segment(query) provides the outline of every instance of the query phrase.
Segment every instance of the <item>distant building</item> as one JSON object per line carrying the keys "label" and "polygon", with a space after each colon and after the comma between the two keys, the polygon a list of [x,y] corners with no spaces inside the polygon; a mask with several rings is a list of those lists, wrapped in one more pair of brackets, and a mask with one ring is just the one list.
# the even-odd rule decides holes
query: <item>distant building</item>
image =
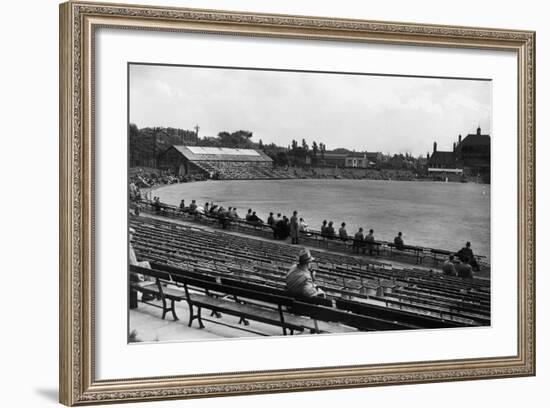
{"label": "distant building", "polygon": [[456,149],[456,154],[458,162],[461,163],[465,175],[472,176],[481,177],[485,179],[490,179],[491,152],[490,137],[488,134],[481,134],[481,128],[478,127],[476,134],[469,134],[462,140],[460,135]]}
{"label": "distant building", "polygon": [[490,171],[491,159],[490,136],[487,134],[482,134],[481,130],[478,126],[476,134],[469,134],[463,139],[459,134],[457,142],[453,143],[453,151],[439,151],[437,148],[437,143],[434,142],[432,155],[428,155],[428,172],[432,174],[441,174],[450,173],[459,174],[468,177],[474,177],[488,183],[490,182]]}
{"label": "distant building", "polygon": [[379,164],[381,160],[381,153],[377,152],[337,152],[325,152],[324,157],[324,164],[328,166],[336,166],[340,168],[348,167],[357,168],[366,168],[375,166]]}
{"label": "distant building", "polygon": [[342,168],[346,166],[346,158],[349,153],[343,153],[325,152],[324,155],[324,159],[321,159],[321,162],[324,162],[325,165],[330,166],[336,166],[340,168]]}
{"label": "distant building", "polygon": [[381,160],[381,153],[377,152],[378,153],[368,153],[370,152],[358,153],[354,152],[348,154],[345,158],[345,167],[362,168],[366,168],[376,166]]}
{"label": "distant building", "polygon": [[198,174],[202,174],[211,178],[216,176],[236,178],[253,178],[265,168],[272,169],[272,159],[263,152],[259,150],[251,149],[243,149],[212,147],[189,146],[183,145],[174,145],[159,155],[159,167],[164,170],[180,176]]}

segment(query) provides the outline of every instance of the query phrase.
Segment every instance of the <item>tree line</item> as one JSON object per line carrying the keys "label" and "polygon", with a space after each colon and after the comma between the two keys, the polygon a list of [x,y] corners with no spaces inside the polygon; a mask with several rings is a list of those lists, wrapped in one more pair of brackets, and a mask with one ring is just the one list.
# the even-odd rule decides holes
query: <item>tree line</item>
{"label": "tree line", "polygon": [[[326,146],[323,142],[312,141],[310,146],[304,137],[300,143],[296,140],[292,140],[289,146],[279,146],[274,143],[265,144],[261,139],[257,142],[252,141],[253,132],[246,130],[238,130],[233,132],[223,131],[214,137],[199,137],[197,126],[195,131],[166,127],[148,127],[139,129],[135,124],[129,124],[129,136],[130,166],[158,167],[158,156],[172,145],[191,145],[207,147],[222,147],[261,150],[273,160],[275,165],[282,166],[319,166],[325,163]],[[382,160],[376,165],[384,168],[407,169],[419,168],[421,158],[414,158],[411,154],[405,154],[381,154]],[[353,151],[343,148],[338,148],[331,151],[333,153],[347,154]]]}

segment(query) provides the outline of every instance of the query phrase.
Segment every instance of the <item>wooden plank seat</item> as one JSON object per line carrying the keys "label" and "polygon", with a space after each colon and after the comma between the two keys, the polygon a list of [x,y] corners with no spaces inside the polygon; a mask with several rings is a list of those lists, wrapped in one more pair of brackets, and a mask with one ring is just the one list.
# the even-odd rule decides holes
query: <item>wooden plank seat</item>
{"label": "wooden plank seat", "polygon": [[[240,323],[244,319],[281,327],[283,335],[287,335],[289,329],[292,335],[294,330],[303,331],[302,321],[295,319],[284,311],[293,305],[293,298],[260,292],[243,288],[229,286],[214,282],[209,282],[186,276],[173,274],[172,279],[183,286],[186,293],[186,300],[189,306],[190,316],[188,325],[191,326],[193,321],[197,319],[200,329],[204,327],[203,320],[210,320],[202,318],[202,308],[207,309],[213,312],[219,312],[240,317]],[[226,294],[230,298],[216,298],[205,295],[199,295],[190,293],[189,289],[194,287]],[[262,303],[249,303],[250,300]]]}
{"label": "wooden plank seat", "polygon": [[478,314],[473,314],[466,312],[460,312],[454,311],[447,307],[443,307],[416,299],[406,299],[402,297],[390,297],[392,296],[379,297],[371,296],[372,299],[383,301],[387,305],[392,305],[401,309],[408,309],[421,311],[427,314],[435,316],[440,316],[442,319],[447,318],[451,320],[455,320],[459,319],[472,322],[472,325],[490,325],[490,318],[486,316],[482,316]]}
{"label": "wooden plank seat", "polygon": [[337,322],[346,326],[352,327],[362,331],[391,330],[399,330],[416,329],[420,327],[409,324],[395,322],[368,316],[365,316],[340,310],[330,307],[315,305],[310,303],[295,301],[292,307],[292,313],[308,316],[316,321],[333,322]]}
{"label": "wooden plank seat", "polygon": [[350,300],[338,299],[335,302],[338,309],[351,311],[357,314],[379,318],[396,322],[403,322],[424,328],[439,328],[460,327],[467,326],[459,322],[441,319],[406,311],[400,310]]}

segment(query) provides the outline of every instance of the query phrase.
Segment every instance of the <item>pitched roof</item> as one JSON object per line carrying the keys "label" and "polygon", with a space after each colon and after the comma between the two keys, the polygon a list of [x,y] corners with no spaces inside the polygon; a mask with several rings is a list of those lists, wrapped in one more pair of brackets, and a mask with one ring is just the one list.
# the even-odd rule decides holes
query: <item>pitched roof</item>
{"label": "pitched roof", "polygon": [[174,149],[190,161],[237,161],[260,162],[272,162],[272,159],[263,152],[258,150],[252,149],[221,148],[217,147],[186,146],[185,145],[174,145],[170,147]]}
{"label": "pitched roof", "polygon": [[346,157],[353,158],[364,158],[366,157],[366,153],[355,152],[351,152],[346,155]]}
{"label": "pitched roof", "polygon": [[456,161],[454,152],[438,151],[436,151],[431,155],[429,160],[429,164],[454,165]]}
{"label": "pitched roof", "polygon": [[490,146],[490,137],[489,135],[477,134],[468,134],[465,139],[462,140],[460,144],[461,147],[468,146]]}
{"label": "pitched roof", "polygon": [[348,155],[350,153],[341,153],[325,152],[324,154],[325,158],[338,159],[345,159]]}

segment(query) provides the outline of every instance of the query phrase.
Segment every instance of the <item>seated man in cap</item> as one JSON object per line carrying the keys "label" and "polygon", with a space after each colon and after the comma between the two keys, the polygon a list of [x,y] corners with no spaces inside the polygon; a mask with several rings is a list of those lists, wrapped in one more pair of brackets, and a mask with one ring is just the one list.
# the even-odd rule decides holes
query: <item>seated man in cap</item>
{"label": "seated man in cap", "polygon": [[314,282],[314,273],[310,268],[310,264],[314,259],[311,255],[309,249],[302,248],[299,254],[298,263],[292,266],[287,276],[286,289],[290,295],[299,298],[309,298],[317,296],[325,297],[325,293],[321,289],[317,288]]}

